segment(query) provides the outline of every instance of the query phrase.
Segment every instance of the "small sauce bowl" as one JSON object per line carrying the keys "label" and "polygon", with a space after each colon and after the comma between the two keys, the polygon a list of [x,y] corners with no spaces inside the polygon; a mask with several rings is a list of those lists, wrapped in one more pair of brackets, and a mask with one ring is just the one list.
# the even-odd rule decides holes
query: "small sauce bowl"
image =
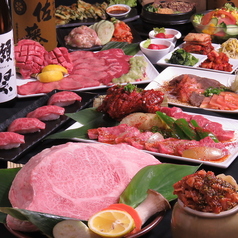
{"label": "small sauce bowl", "polygon": [[131,11],[131,7],[127,5],[123,4],[117,4],[109,6],[106,10],[107,14],[111,17],[119,18],[126,17],[129,13]]}
{"label": "small sauce bowl", "polygon": [[[177,30],[170,28],[165,28],[165,34],[170,34],[174,36],[171,38],[157,38],[159,39],[163,39],[173,42],[175,45],[177,41],[182,36],[181,32],[180,32]],[[149,32],[149,38],[152,39],[157,39],[155,35],[156,35],[155,31],[153,30]]]}

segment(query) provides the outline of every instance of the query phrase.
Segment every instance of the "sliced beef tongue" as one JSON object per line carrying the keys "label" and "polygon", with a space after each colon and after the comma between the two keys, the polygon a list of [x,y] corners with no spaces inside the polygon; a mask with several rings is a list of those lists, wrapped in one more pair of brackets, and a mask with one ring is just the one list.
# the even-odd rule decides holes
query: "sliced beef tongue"
{"label": "sliced beef tongue", "polygon": [[68,50],[66,48],[62,47],[58,47],[53,50],[49,52],[39,43],[35,41],[28,39],[24,39],[19,41],[15,47],[15,53],[16,67],[18,68],[19,72],[22,76],[25,79],[32,78],[30,77],[34,74],[40,73],[43,67],[50,64],[56,64],[61,65],[66,68],[70,73],[73,69],[73,65],[69,56]]}
{"label": "sliced beef tongue", "polygon": [[[44,150],[35,156],[19,171],[14,180],[10,189],[9,196],[10,201],[13,207],[65,216],[78,219],[87,220],[90,216],[113,203],[118,202],[119,197],[133,177],[139,170],[148,165],[155,165],[161,163],[155,157],[151,155],[126,144],[115,145],[111,145],[99,143],[82,143],[70,142],[68,143],[52,147]],[[29,229],[29,226],[25,227],[23,224],[9,216],[8,219],[8,225],[14,229],[23,231]]]}
{"label": "sliced beef tongue", "polygon": [[35,41],[27,39],[23,39],[25,40],[20,40],[16,46],[15,47],[15,54],[16,66],[22,76],[22,77],[26,79],[31,77],[32,74],[36,74],[39,73],[44,66],[45,65],[44,60],[45,62],[45,54],[47,54],[47,52],[43,46],[39,43]]}
{"label": "sliced beef tongue", "polygon": [[70,74],[73,68],[73,65],[69,56],[69,54],[67,48],[63,47],[58,47],[53,50],[45,54],[45,65],[54,64],[61,65],[67,69]]}

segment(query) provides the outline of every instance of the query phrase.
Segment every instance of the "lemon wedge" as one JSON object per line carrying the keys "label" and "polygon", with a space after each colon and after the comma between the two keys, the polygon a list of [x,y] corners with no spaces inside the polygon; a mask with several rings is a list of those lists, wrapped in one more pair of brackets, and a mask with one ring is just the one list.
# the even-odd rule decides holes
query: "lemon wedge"
{"label": "lemon wedge", "polygon": [[37,76],[37,80],[39,80],[41,82],[46,83],[51,82],[58,81],[62,79],[63,79],[64,76],[62,72],[60,71],[48,71],[40,73]]}
{"label": "lemon wedge", "polygon": [[53,71],[60,71],[64,74],[68,74],[68,70],[64,67],[62,65],[50,64],[46,66],[42,69],[41,73],[42,72]]}
{"label": "lemon wedge", "polygon": [[99,235],[102,237],[118,237],[116,238],[122,237],[130,232],[134,229],[135,225],[134,226],[134,221],[130,214],[124,211],[116,210],[103,210],[93,215],[88,221],[88,226],[90,230]]}

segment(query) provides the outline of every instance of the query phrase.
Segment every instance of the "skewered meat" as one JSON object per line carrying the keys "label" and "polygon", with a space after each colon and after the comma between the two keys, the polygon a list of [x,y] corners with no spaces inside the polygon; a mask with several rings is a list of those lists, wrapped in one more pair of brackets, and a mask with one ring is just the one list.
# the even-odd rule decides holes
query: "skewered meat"
{"label": "skewered meat", "polygon": [[161,104],[164,98],[164,94],[160,91],[148,90],[144,90],[128,84],[129,85],[123,86],[115,85],[107,90],[107,94],[101,105],[96,110],[107,113],[111,118],[115,119],[120,120],[127,115],[133,112],[151,112],[153,113],[159,110]]}

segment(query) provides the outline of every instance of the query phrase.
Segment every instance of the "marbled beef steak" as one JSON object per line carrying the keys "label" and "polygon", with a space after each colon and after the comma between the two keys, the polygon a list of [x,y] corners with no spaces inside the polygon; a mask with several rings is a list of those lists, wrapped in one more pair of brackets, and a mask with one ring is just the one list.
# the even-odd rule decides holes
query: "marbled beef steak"
{"label": "marbled beef steak", "polygon": [[[112,145],[97,143],[82,143],[71,142],[46,149],[30,159],[30,161],[19,171],[14,180],[10,189],[9,196],[10,201],[13,207],[54,214],[86,220],[93,214],[113,203],[117,202],[120,195],[135,174],[142,168],[146,166],[160,163],[156,158],[151,155],[125,144]],[[24,230],[14,225],[8,218],[8,225],[15,229]]]}

